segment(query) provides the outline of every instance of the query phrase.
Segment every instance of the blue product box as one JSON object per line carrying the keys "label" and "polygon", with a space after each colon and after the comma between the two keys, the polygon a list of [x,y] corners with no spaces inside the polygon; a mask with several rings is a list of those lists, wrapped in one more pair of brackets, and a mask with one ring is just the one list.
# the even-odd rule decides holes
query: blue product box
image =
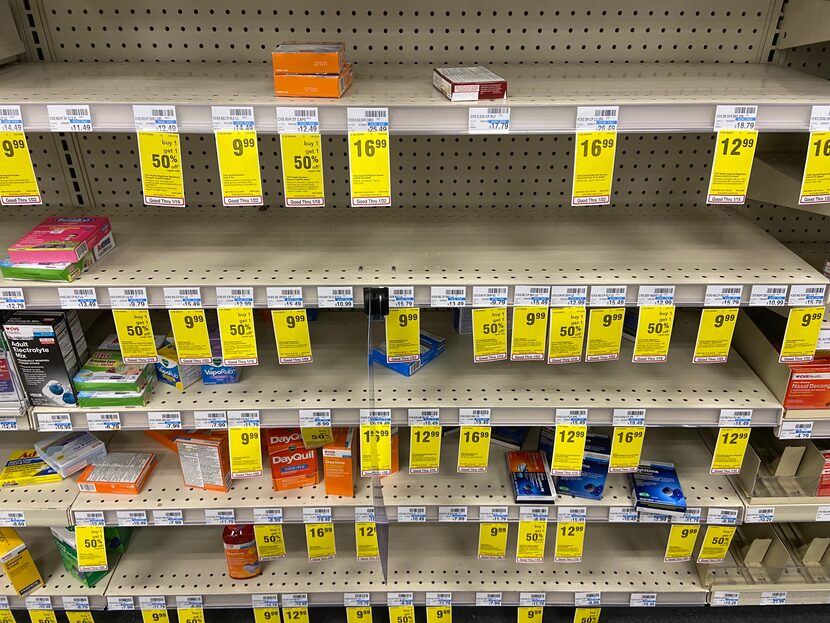
{"label": "blue product box", "polygon": [[564,494],[594,500],[602,500],[604,489],[608,474],[609,456],[605,454],[586,452],[583,457],[582,472],[580,476],[562,476],[557,479],[556,488],[560,495]]}
{"label": "blue product box", "polygon": [[375,347],[372,352],[372,361],[407,377],[411,376],[419,369],[424,366],[444,351],[446,346],[446,340],[442,337],[425,330],[421,330],[420,337],[420,342],[421,348],[419,361],[411,362],[400,362],[388,363],[386,353],[385,342]]}
{"label": "blue product box", "polygon": [[514,499],[517,503],[530,502],[555,502],[556,493],[552,482],[548,465],[543,452],[530,452],[507,452],[506,457],[514,494]]}
{"label": "blue product box", "polygon": [[210,337],[211,350],[213,359],[211,363],[201,365],[201,377],[204,385],[236,384],[240,382],[241,372],[241,367],[223,365],[222,361],[221,342],[218,334],[211,334]]}
{"label": "blue product box", "polygon": [[683,493],[674,465],[669,463],[641,461],[637,471],[632,474],[632,484],[635,496],[637,510],[644,510],[656,514],[662,514],[674,516],[683,516],[686,511],[686,499]]}
{"label": "blue product box", "polygon": [[520,450],[522,447],[529,432],[529,427],[512,427],[496,426],[491,429],[491,443],[513,450]]}
{"label": "blue product box", "polygon": [[586,454],[587,452],[603,455],[610,458],[611,450],[611,440],[607,435],[590,433],[586,437],[585,450]]}
{"label": "blue product box", "polygon": [[538,450],[544,453],[549,464],[552,463],[553,450],[555,439],[555,426],[543,426],[540,431],[540,435],[538,445]]}

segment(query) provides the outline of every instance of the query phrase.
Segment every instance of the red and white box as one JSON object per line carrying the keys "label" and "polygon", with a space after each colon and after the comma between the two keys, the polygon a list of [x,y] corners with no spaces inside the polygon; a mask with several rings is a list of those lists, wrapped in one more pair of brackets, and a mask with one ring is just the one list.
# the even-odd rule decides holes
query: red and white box
{"label": "red and white box", "polygon": [[437,67],[433,69],[433,85],[452,101],[471,101],[505,99],[507,91],[508,81],[484,66],[471,66],[469,67]]}

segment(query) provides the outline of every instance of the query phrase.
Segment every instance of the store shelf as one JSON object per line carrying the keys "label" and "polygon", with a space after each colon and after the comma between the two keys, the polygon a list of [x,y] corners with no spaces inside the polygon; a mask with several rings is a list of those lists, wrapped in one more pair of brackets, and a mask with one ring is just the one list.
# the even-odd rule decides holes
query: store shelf
{"label": "store shelf", "polygon": [[[481,506],[507,506],[509,520],[518,522],[520,505],[515,503],[509,475],[506,467],[505,448],[491,444],[488,471],[482,474],[457,473],[455,469],[458,447],[456,437],[445,437],[442,441],[441,470],[439,474],[408,474],[408,440],[401,439],[401,472],[382,480],[383,500],[389,521],[398,521],[398,508],[402,506],[425,506],[427,521],[438,521],[440,506],[467,506],[468,521],[479,521]],[[647,431],[642,455],[644,459],[674,462],[690,509],[699,509],[702,523],[706,523],[710,508],[737,511],[739,522],[743,514],[743,503],[726,477],[709,474],[712,453],[696,431],[677,429],[651,429]],[[549,520],[556,521],[558,507],[585,506],[588,522],[609,522],[609,512],[632,509],[635,503],[628,474],[610,474],[606,483],[603,500],[596,501],[565,495],[558,496],[555,505],[550,507]]]}
{"label": "store shelf", "polygon": [[[107,575],[92,588],[84,586],[63,567],[54,539],[47,528],[25,528],[20,531],[21,538],[26,542],[27,546],[44,581],[44,586],[30,593],[30,597],[50,597],[55,610],[63,609],[63,597],[86,597],[91,610],[103,610],[107,604],[104,594],[112,574]],[[4,576],[0,582],[0,595],[8,597],[10,609],[26,609],[25,599],[19,596]],[[116,566],[118,561],[109,560],[110,567]]]}
{"label": "store shelf", "polygon": [[261,477],[234,481],[228,494],[192,488],[184,485],[178,455],[139,433],[121,433],[117,434],[108,445],[108,452],[125,452],[148,451],[156,453],[158,464],[141,493],[135,496],[106,494],[78,493],[71,505],[71,515],[75,520],[76,512],[102,511],[107,525],[118,525],[118,511],[144,512],[149,525],[154,525],[153,510],[181,510],[184,525],[206,524],[206,513],[210,510],[233,509],[236,523],[254,523],[254,508],[282,508],[284,523],[301,523],[303,508],[326,506],[331,507],[334,522],[354,522],[354,510],[356,506],[374,506],[372,479],[359,479],[355,497],[326,496],[324,484],[281,492],[273,491],[267,456],[263,459],[265,471]]}
{"label": "store shelf", "polygon": [[[263,426],[298,426],[298,409],[331,409],[334,426],[358,425],[360,408],[391,408],[393,425],[407,424],[408,408],[439,408],[442,425],[458,425],[459,408],[490,407],[493,425],[542,425],[554,422],[555,408],[587,408],[590,426],[611,425],[614,408],[645,408],[647,426],[717,426],[721,409],[752,408],[752,426],[774,426],[779,420],[780,404],[734,350],[726,364],[698,365],[691,363],[698,314],[694,312],[677,314],[668,363],[644,365],[631,363],[633,343],[623,339],[621,361],[553,366],[540,362],[517,362],[473,363],[471,335],[458,335],[452,327],[450,311],[431,311],[423,314],[422,327],[447,338],[446,352],[408,379],[381,366],[374,365],[374,399],[367,388],[365,316],[358,313],[321,312],[318,320],[309,324],[315,363],[278,367],[270,327],[259,325],[261,365],[244,368],[240,384],[219,386],[193,385],[181,393],[166,384],[158,384],[146,407],[91,409],[77,408],[70,412],[74,429],[87,429],[87,413],[94,411],[119,412],[123,429],[147,429],[149,411],[179,411],[184,429],[195,425],[194,412],[234,409],[257,409]],[[35,421],[39,415],[62,412],[60,408],[38,407],[33,410]],[[383,341],[383,326],[374,323],[374,343]]]}
{"label": "store shelf", "polygon": [[[356,65],[354,84],[340,100],[275,98],[269,66],[236,64],[132,63],[62,63],[58,64],[23,64],[10,67],[0,74],[0,102],[21,105],[26,129],[49,131],[46,104],[90,104],[95,132],[133,132],[134,128],[131,104],[152,102],[154,93],[159,103],[176,104],[180,132],[212,133],[210,105],[254,105],[258,131],[276,132],[275,106],[319,105],[322,132],[345,132],[347,106],[389,106],[391,132],[414,134],[467,134],[467,102],[450,102],[432,86],[430,65]],[[573,133],[577,105],[620,104],[620,132],[706,132],[713,128],[715,108],[718,104],[758,104],[758,130],[807,130],[811,105],[826,102],[830,89],[823,80],[775,65],[608,64],[563,64],[528,67],[509,65],[492,67],[508,80],[512,133]],[[474,106],[487,106],[487,102],[472,102]]]}
{"label": "store shelf", "polygon": [[519,592],[545,592],[547,606],[573,606],[576,592],[601,592],[601,606],[628,606],[633,593],[657,593],[657,605],[702,605],[708,596],[693,563],[664,563],[663,558],[668,527],[628,526],[624,529],[607,525],[589,525],[586,529],[583,560],[578,564],[553,563],[555,535],[553,529],[548,529],[544,564],[521,564],[515,562],[517,528],[511,527],[508,537],[508,558],[503,561],[477,560],[478,530],[464,525],[431,524],[416,526],[390,526],[390,556],[387,587],[389,591],[413,591],[415,603],[423,603],[427,591],[452,591],[454,605],[474,605],[476,592],[502,592],[502,605],[519,605]]}
{"label": "store shelf", "polygon": [[830,215],[830,204],[813,204],[799,205],[799,198],[804,167],[804,154],[786,153],[757,153],[754,160],[747,196],[752,199],[763,202],[823,215]]}
{"label": "store shelf", "polygon": [[251,607],[251,595],[259,594],[308,593],[309,605],[342,606],[344,592],[370,592],[373,604],[386,604],[386,589],[380,564],[376,561],[357,562],[354,547],[354,530],[352,526],[337,524],[335,530],[337,559],[318,562],[308,562],[303,527],[291,525],[284,528],[287,558],[263,562],[263,572],[260,577],[246,581],[228,579],[221,538],[222,527],[192,527],[185,529],[154,527],[137,530],[129,550],[112,573],[107,593],[107,597],[165,596],[168,608],[175,608],[175,596],[202,595],[204,608],[235,607]]}

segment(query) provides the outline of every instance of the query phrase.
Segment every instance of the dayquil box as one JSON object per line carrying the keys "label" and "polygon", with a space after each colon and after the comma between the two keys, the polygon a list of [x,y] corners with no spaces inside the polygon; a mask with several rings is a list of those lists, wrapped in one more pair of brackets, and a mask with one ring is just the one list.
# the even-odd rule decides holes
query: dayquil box
{"label": "dayquil box", "polygon": [[304,444],[300,428],[268,428],[265,432],[265,443],[268,453],[292,450],[298,447],[304,448]]}
{"label": "dayquil box", "polygon": [[274,491],[281,491],[315,485],[320,482],[320,476],[319,455],[317,449],[307,449],[301,444],[292,448],[279,451],[269,451],[269,462],[271,466],[272,480]]}
{"label": "dayquil box", "polygon": [[802,409],[825,409],[830,408],[830,357],[815,359],[811,362],[790,365],[790,374],[786,392],[783,403],[784,408],[796,410]]}
{"label": "dayquil box", "polygon": [[324,477],[324,482],[327,495],[353,497],[355,491],[357,459],[356,444],[357,436],[354,428],[334,428],[332,431],[334,440],[322,448]]}
{"label": "dayquil box", "polygon": [[218,432],[194,431],[176,438],[176,442],[184,481],[186,486],[214,491],[227,492],[231,484],[229,444],[228,436],[225,431]]}
{"label": "dayquil box", "polygon": [[13,528],[0,528],[0,563],[7,578],[19,595],[23,596],[44,585],[42,578],[26,545]]}

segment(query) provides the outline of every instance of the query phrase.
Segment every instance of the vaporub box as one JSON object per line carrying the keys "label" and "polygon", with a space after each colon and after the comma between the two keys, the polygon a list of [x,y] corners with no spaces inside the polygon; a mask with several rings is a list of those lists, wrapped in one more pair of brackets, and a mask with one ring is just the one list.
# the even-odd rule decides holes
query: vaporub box
{"label": "vaporub box", "polygon": [[64,314],[31,314],[21,313],[14,315],[4,323],[4,331],[21,378],[21,383],[34,406],[49,406],[72,407],[78,405],[72,382],[73,377],[79,369],[79,365],[70,330]]}
{"label": "vaporub box", "polygon": [[200,379],[202,375],[200,365],[188,365],[179,363],[177,352],[174,344],[168,344],[157,350],[159,358],[155,366],[157,377],[160,382],[173,386],[180,392]]}
{"label": "vaporub box", "polygon": [[325,445],[322,450],[324,475],[324,482],[327,495],[333,495],[353,497],[355,493],[356,473],[358,460],[357,451],[357,434],[355,428],[334,428],[332,431],[334,439],[331,443]]}
{"label": "vaporub box", "polygon": [[23,596],[44,585],[41,575],[25,543],[14,529],[9,527],[0,528],[0,563],[6,576],[18,595]]}
{"label": "vaporub box", "polygon": [[35,450],[40,458],[41,458],[60,475],[65,478],[104,458],[107,453],[105,444],[93,434],[86,432],[74,431],[50,436],[35,443]]}
{"label": "vaporub box", "polygon": [[97,259],[114,246],[109,219],[105,217],[49,217],[36,226],[8,248],[10,260],[14,263],[25,263],[29,262],[42,263],[76,262],[81,260],[87,252],[91,251]]}

